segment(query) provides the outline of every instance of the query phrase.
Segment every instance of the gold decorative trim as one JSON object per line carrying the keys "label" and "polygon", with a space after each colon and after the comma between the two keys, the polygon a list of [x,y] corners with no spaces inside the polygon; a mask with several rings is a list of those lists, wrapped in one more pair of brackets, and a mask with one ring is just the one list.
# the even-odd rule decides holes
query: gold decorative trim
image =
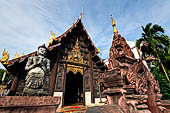
{"label": "gold decorative trim", "polygon": [[116,28],[116,24],[113,19],[112,15],[110,15],[112,20],[112,24],[114,31],[114,33],[118,32]]}
{"label": "gold decorative trim", "polygon": [[22,56],[25,56],[24,52],[23,54],[22,52]]}
{"label": "gold decorative trim", "polygon": [[71,71],[72,72],[75,74],[79,72],[83,75],[83,66],[79,66],[68,64],[67,65],[67,73]]}
{"label": "gold decorative trim", "polygon": [[51,31],[52,39],[55,40],[56,39],[56,35]]}
{"label": "gold decorative trim", "polygon": [[79,21],[82,17],[82,15],[84,8],[82,8],[79,18]]}
{"label": "gold decorative trim", "polygon": [[51,35],[53,36],[49,38],[48,46],[50,46],[52,44],[53,40],[57,39],[56,38],[56,36],[51,30]]}
{"label": "gold decorative trim", "polygon": [[0,92],[3,93],[7,93],[7,88],[6,90],[7,86],[8,85],[0,85]]}
{"label": "gold decorative trim", "polygon": [[48,45],[49,47],[52,43],[53,41],[50,37],[49,39]]}
{"label": "gold decorative trim", "polygon": [[4,56],[0,59],[0,62],[3,64],[8,64],[9,56],[9,55],[5,50],[5,48],[2,55]]}
{"label": "gold decorative trim", "polygon": [[[71,52],[68,52],[68,57],[66,61],[80,64],[86,64],[86,62],[85,62],[81,53],[80,48],[78,42],[78,38],[76,42],[76,43]],[[83,76],[83,66],[74,65],[70,64],[67,64],[67,74],[70,70],[71,71],[75,74],[78,72],[80,72]]]}
{"label": "gold decorative trim", "polygon": [[83,57],[80,51],[80,48],[78,44],[78,38],[76,42],[76,43],[71,52],[68,52],[68,57],[67,61],[76,63],[85,64],[86,63],[83,59]]}
{"label": "gold decorative trim", "polygon": [[20,58],[19,57],[19,56],[17,52],[15,54],[15,58],[14,59]]}

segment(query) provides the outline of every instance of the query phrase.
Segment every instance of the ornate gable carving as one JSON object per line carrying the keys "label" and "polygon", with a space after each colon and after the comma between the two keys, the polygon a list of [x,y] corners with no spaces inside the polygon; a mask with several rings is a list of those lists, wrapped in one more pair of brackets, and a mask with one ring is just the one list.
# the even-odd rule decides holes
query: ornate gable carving
{"label": "ornate gable carving", "polygon": [[[78,38],[76,42],[76,43],[71,52],[68,53],[68,57],[66,61],[68,62],[80,64],[86,64],[86,62],[85,62],[81,53],[80,48],[78,42]],[[80,72],[83,76],[83,66],[75,65],[71,64],[67,64],[67,74],[70,70],[71,71],[75,74],[78,72]]]}
{"label": "ornate gable carving", "polygon": [[125,56],[133,58],[135,58],[134,55],[129,46],[126,42],[126,40],[122,37],[120,36],[122,35],[117,34],[116,35],[115,34],[112,42],[112,45],[110,49],[109,58],[109,66],[108,64],[109,69],[113,69],[118,67],[119,65],[117,60],[115,59],[119,57]]}
{"label": "ornate gable carving", "polygon": [[72,62],[83,64],[87,63],[83,60],[83,57],[80,51],[80,48],[78,44],[78,38],[76,42],[76,43],[71,52],[68,53],[68,57],[67,61]]}

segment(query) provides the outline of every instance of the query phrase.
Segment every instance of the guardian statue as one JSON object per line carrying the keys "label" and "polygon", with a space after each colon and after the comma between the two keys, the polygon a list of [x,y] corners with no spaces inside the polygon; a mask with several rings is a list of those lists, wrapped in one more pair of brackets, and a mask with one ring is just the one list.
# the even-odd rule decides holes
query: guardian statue
{"label": "guardian statue", "polygon": [[46,75],[50,73],[50,60],[46,58],[45,57],[48,49],[46,47],[44,43],[43,45],[39,46],[38,49],[37,56],[33,56],[29,57],[26,65],[25,69],[27,72],[27,74],[25,80],[26,80],[25,83],[25,87],[23,91],[25,94],[36,95],[43,94],[43,87],[42,89],[44,82],[45,78],[45,74]]}

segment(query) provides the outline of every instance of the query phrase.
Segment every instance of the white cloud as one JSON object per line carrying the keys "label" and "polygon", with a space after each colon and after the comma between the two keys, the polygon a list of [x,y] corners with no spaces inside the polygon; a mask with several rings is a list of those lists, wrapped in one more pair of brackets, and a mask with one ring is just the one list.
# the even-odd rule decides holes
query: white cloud
{"label": "white cloud", "polygon": [[[20,56],[23,52],[27,54],[36,50],[37,50],[37,46],[43,43],[48,43],[49,37],[51,37],[50,31],[52,31],[58,36],[65,32],[72,25],[73,19],[75,15],[79,16],[76,11],[80,12],[81,10],[81,6],[80,6],[78,11],[76,7],[70,7],[70,1],[69,0],[59,1],[61,0],[45,1],[37,1],[33,0],[21,1],[5,0],[7,1],[0,1],[1,6],[0,9],[0,17],[1,15],[0,22],[0,55],[5,47],[6,48],[10,54],[10,59],[14,58],[14,53],[18,52]],[[77,0],[76,3],[83,4]],[[0,68],[2,68],[2,65],[0,65]],[[74,12],[71,11],[74,10]]]}
{"label": "white cloud", "polygon": [[[165,25],[165,30],[170,35],[170,27],[168,23],[170,19],[170,10],[168,10],[170,5],[170,0],[152,0],[148,1],[148,0],[139,1],[139,0],[134,1],[106,0],[108,1],[102,0],[101,1],[95,0],[72,0],[74,1],[66,0],[52,0],[48,1],[44,0],[27,0],[23,1],[11,0],[1,0],[0,3],[1,4],[0,11],[0,55],[5,47],[10,54],[12,59],[16,51],[21,55],[23,51],[26,54],[36,50],[38,45],[45,43],[47,44],[49,38],[51,29],[58,36],[65,32],[72,25],[74,18],[77,19],[80,13],[82,7],[84,7],[83,18],[83,23],[97,48],[100,48],[102,53],[102,58],[108,57],[109,49],[111,46],[113,35],[113,29],[111,25],[111,20],[109,16],[112,14],[116,22],[119,33],[123,36],[128,40],[134,41],[141,36],[141,26],[145,26],[147,23],[151,22],[156,23],[164,27]],[[0,64],[0,68],[2,67]]]}
{"label": "white cloud", "polygon": [[0,14],[2,15],[0,19],[0,37],[1,47],[0,51],[2,51],[4,47],[5,48],[9,48],[9,50],[8,51],[13,54],[17,51],[21,52],[27,51],[27,52],[31,50],[32,51],[36,46],[44,41],[47,36],[42,32],[46,29],[43,24],[41,18],[38,17],[40,16],[32,13],[27,13],[27,10],[24,8],[23,3],[15,1],[16,2],[8,1],[1,1],[1,3],[3,7],[0,8]]}

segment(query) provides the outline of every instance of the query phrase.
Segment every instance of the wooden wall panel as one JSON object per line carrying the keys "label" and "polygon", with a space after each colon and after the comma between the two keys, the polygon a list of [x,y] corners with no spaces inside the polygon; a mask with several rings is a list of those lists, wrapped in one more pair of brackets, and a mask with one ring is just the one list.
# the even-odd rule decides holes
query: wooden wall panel
{"label": "wooden wall panel", "polygon": [[55,85],[55,92],[59,92],[63,91],[63,80],[62,79],[64,75],[64,65],[60,63],[59,62],[58,71],[57,77],[56,81],[57,81]]}

